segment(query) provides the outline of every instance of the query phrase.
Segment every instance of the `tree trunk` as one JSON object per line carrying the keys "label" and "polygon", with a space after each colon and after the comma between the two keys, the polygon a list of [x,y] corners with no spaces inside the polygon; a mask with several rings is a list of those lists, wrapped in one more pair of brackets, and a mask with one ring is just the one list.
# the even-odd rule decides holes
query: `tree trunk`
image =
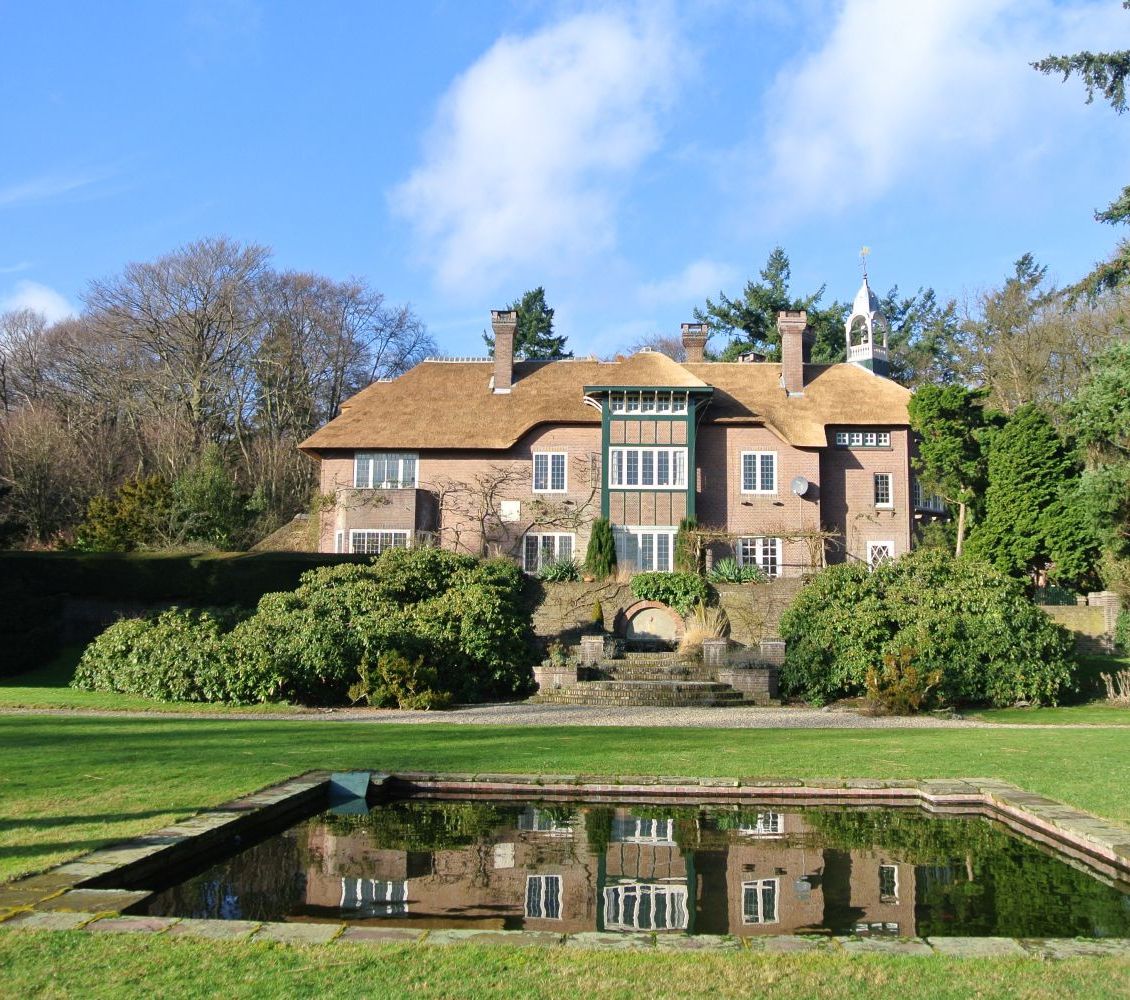
{"label": "tree trunk", "polygon": [[955,556],[960,557],[962,553],[965,533],[966,507],[966,503],[959,503],[958,508],[958,516],[957,535]]}

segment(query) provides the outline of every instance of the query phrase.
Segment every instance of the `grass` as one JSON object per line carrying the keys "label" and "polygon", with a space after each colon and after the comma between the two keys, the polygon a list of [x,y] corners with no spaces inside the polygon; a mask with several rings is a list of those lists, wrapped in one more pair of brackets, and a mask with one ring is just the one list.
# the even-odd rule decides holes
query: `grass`
{"label": "grass", "polygon": [[70,684],[84,647],[77,645],[66,647],[50,662],[38,670],[0,679],[0,708],[70,709],[100,711],[145,711],[177,714],[205,712],[220,715],[236,713],[298,713],[304,710],[299,707],[282,703],[237,706],[191,702],[165,702],[134,696],[102,691],[87,691],[70,688]]}
{"label": "grass", "polygon": [[0,879],[37,870],[105,843],[143,832],[291,775],[315,768],[391,770],[420,769],[579,774],[644,774],[800,778],[833,777],[998,777],[1121,822],[1130,822],[1130,758],[1125,731],[1116,728],[1066,729],[1051,738],[1043,730],[734,730],[560,727],[429,726],[316,721],[80,717],[13,715],[0,717],[0,746],[4,747],[0,781]]}
{"label": "grass", "polygon": [[1130,997],[1130,963],[1120,960],[1075,960],[1047,963],[1027,959],[961,960],[811,954],[761,955],[754,953],[600,953],[476,946],[430,947],[396,945],[302,948],[263,944],[78,933],[0,933],[0,982],[8,996],[90,997],[155,996],[176,1000],[221,995],[230,998],[340,998],[401,996],[478,998],[499,996],[585,998],[596,995],[644,997],[771,996],[776,1000],[813,997],[836,998],[925,996],[943,998],[1034,998],[1051,996]]}
{"label": "grass", "polygon": [[1130,706],[1120,707],[1103,702],[1083,705],[1053,708],[1014,708],[987,710],[971,713],[967,717],[987,722],[1018,724],[1061,725],[1093,725],[1130,727]]}

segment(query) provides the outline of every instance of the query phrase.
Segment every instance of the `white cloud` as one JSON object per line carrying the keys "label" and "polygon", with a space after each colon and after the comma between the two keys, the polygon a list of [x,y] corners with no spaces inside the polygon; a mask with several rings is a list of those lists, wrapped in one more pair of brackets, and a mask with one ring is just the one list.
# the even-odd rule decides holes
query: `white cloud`
{"label": "white cloud", "polygon": [[601,12],[579,14],[525,37],[503,36],[447,89],[427,139],[424,160],[390,196],[392,208],[411,223],[424,255],[445,288],[498,287],[513,279],[512,269],[563,265],[615,242],[618,186],[659,144],[659,113],[677,71],[674,30],[667,19]]}
{"label": "white cloud", "polygon": [[646,305],[699,305],[708,296],[716,296],[725,286],[734,284],[740,279],[740,271],[735,267],[725,263],[703,258],[691,262],[679,272],[666,278],[642,285],[638,292],[639,300]]}
{"label": "white cloud", "polygon": [[1116,5],[1097,0],[1057,6],[1045,0],[845,0],[821,49],[783,67],[766,98],[767,129],[761,153],[767,148],[770,166],[766,177],[770,198],[782,210],[841,208],[853,202],[869,201],[909,175],[985,155],[991,147],[1003,158],[1017,155],[1016,145],[1026,146],[1046,140],[1058,109],[1081,106],[1080,91],[1060,92],[1028,66],[1033,59],[1098,43],[1125,28],[1125,13]]}
{"label": "white cloud", "polygon": [[102,178],[99,174],[88,173],[84,174],[46,174],[0,188],[0,207],[20,205],[44,200],[70,193],[87,186]]}
{"label": "white cloud", "polygon": [[31,309],[44,315],[50,323],[76,315],[76,310],[64,296],[47,286],[30,280],[22,280],[16,284],[13,290],[6,296],[0,299],[0,312],[24,309]]}

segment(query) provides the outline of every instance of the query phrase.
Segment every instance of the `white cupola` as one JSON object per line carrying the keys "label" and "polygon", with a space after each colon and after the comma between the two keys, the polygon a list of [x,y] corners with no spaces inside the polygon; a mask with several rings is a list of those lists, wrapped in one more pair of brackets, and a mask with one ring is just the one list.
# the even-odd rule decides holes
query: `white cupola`
{"label": "white cupola", "polygon": [[855,297],[851,314],[845,325],[847,361],[868,369],[879,375],[887,376],[889,371],[888,356],[888,344],[889,326],[881,312],[878,298],[869,286],[866,268],[866,250],[863,255],[864,266],[862,283]]}

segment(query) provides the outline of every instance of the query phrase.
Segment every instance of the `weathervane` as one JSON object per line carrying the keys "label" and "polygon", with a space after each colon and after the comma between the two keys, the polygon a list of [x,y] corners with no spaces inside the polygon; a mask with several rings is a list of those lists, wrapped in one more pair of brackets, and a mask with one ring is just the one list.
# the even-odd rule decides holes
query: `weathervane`
{"label": "weathervane", "polygon": [[872,250],[867,246],[863,246],[860,251],[860,259],[864,282],[867,282],[867,258]]}

